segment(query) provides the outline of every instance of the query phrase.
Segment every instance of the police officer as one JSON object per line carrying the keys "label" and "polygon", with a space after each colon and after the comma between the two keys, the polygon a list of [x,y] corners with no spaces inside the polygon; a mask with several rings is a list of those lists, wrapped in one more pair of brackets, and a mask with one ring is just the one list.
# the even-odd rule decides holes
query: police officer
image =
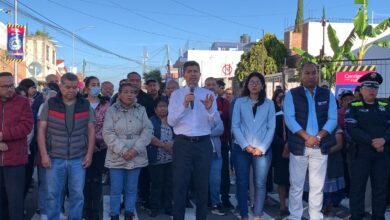
{"label": "police officer", "polygon": [[361,84],[360,92],[361,94],[361,100],[352,102],[345,115],[345,126],[353,144],[350,164],[351,178],[350,201],[351,220],[361,220],[364,216],[364,207],[366,184],[370,176],[372,187],[372,219],[379,220],[385,220],[386,190],[389,173],[390,161],[390,110],[389,105],[376,99],[379,87],[383,80],[381,75],[375,72],[371,72],[363,76],[358,80]]}

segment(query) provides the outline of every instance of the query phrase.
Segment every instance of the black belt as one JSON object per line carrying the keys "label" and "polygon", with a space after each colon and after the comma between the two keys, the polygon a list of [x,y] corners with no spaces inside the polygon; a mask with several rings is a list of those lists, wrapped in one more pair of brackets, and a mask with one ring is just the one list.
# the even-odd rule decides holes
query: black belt
{"label": "black belt", "polygon": [[181,135],[177,135],[178,138],[191,142],[200,142],[205,140],[210,139],[210,135],[198,136],[191,136]]}

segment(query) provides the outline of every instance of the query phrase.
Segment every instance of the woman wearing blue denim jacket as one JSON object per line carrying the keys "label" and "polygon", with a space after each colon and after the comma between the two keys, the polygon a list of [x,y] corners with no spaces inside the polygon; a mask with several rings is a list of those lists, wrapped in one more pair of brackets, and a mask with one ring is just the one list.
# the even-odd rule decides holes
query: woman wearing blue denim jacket
{"label": "woman wearing blue denim jacket", "polygon": [[254,220],[260,220],[263,213],[263,207],[266,194],[266,183],[268,171],[272,160],[272,152],[270,146],[273,138],[275,127],[275,110],[273,102],[266,98],[265,85],[265,80],[263,75],[257,72],[252,72],[248,77],[245,83],[242,96],[236,100],[233,111],[232,122],[232,129],[235,139],[235,144],[233,148],[233,155],[235,158],[235,163],[237,195],[239,211],[241,216],[241,220],[248,220],[248,192],[250,166],[253,166],[255,191],[254,210]]}

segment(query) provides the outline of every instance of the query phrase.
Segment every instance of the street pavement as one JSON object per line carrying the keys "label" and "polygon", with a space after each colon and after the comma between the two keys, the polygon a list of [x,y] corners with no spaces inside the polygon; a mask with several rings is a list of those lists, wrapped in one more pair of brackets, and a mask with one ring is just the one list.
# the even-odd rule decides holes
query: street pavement
{"label": "street pavement", "polygon": [[[281,217],[279,215],[279,201],[277,193],[269,193],[269,198],[267,203],[264,208],[265,213],[262,219],[265,220],[287,220],[287,216]],[[40,220],[40,216],[35,212],[37,208],[37,183],[35,180],[31,191],[26,198],[26,202],[25,206],[27,211],[26,220]],[[334,208],[332,217],[326,217],[325,220],[338,220],[342,219],[345,220],[349,219],[349,215],[348,206],[349,202],[348,199],[344,199],[342,202],[340,207]],[[148,212],[144,210],[137,206],[137,220],[171,220],[170,216],[165,215],[161,214],[154,218],[149,217]],[[217,216],[209,213],[208,220],[235,220],[239,219],[239,218],[236,212],[230,212],[229,210],[228,215],[224,216]],[[104,220],[109,220],[109,203],[108,186],[105,186],[104,193]],[[185,220],[195,220],[195,208],[187,208]],[[309,219],[307,203],[304,201],[304,214],[303,219],[307,220]],[[237,200],[236,202],[235,197],[232,193],[231,200],[234,205],[237,205]],[[386,212],[386,220],[390,220],[390,212]],[[235,186],[232,186],[232,191],[234,191]],[[252,218],[251,212],[249,215],[250,219]],[[123,218],[123,214],[120,218],[122,220]],[[67,220],[64,218],[60,220]]]}

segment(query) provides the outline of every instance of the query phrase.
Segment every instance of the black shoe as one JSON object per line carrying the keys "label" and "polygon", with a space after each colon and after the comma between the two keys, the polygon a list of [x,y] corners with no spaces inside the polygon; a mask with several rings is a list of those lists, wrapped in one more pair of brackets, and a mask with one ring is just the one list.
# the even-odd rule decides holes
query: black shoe
{"label": "black shoe", "polygon": [[193,208],[193,206],[189,199],[187,199],[186,206],[186,208]]}
{"label": "black shoe", "polygon": [[290,213],[288,209],[283,209],[285,210],[280,210],[280,214],[278,214],[282,217],[290,215]]}
{"label": "black shoe", "polygon": [[216,206],[213,206],[211,210],[211,213],[215,215],[222,216],[228,215],[227,214],[227,213],[223,211],[220,205]]}
{"label": "black shoe", "polygon": [[116,216],[111,216],[111,220],[119,220],[119,215],[114,215]]}
{"label": "black shoe", "polygon": [[133,220],[134,218],[135,217],[133,212],[126,212],[128,211],[125,212],[125,216],[124,220]]}
{"label": "black shoe", "polygon": [[166,209],[164,213],[169,216],[172,216],[172,210],[170,209]]}
{"label": "black shoe", "polygon": [[235,207],[233,206],[229,200],[228,200],[224,202],[222,202],[223,209],[224,208],[228,210],[234,210]]}
{"label": "black shoe", "polygon": [[149,214],[150,217],[155,218],[158,214],[158,210],[151,210]]}

